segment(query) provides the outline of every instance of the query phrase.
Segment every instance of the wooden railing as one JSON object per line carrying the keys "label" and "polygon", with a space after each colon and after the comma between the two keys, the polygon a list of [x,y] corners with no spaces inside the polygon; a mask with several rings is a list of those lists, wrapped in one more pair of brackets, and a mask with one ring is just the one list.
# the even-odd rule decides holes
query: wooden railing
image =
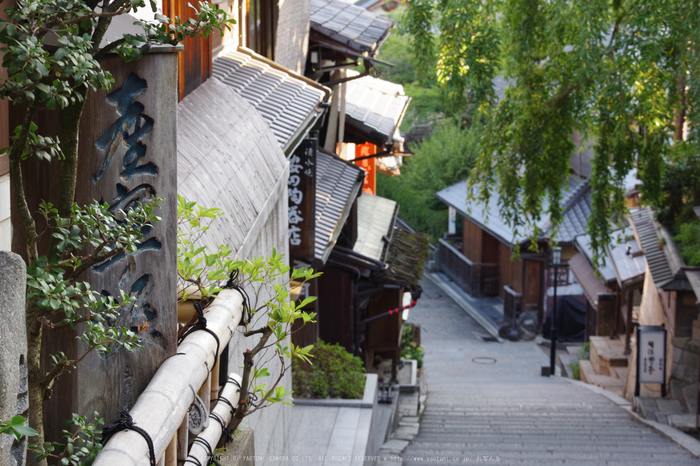
{"label": "wooden railing", "polygon": [[498,296],[500,287],[499,264],[487,263],[477,263],[473,262],[467,258],[458,250],[443,239],[440,239],[437,257],[437,263],[438,269],[461,287],[470,295],[474,297],[479,297]]}
{"label": "wooden railing", "polygon": [[504,317],[507,322],[514,323],[522,309],[522,294],[515,291],[508,286],[504,286]]}

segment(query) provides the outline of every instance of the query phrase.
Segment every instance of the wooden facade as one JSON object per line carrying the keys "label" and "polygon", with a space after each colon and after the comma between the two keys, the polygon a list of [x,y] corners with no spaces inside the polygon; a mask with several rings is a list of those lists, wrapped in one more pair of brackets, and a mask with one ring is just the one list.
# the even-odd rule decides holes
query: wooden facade
{"label": "wooden facade", "polygon": [[[185,50],[178,54],[178,86],[179,100],[181,100],[195,89],[211,76],[212,70],[212,35],[208,38],[200,37],[186,38],[184,42]],[[182,22],[195,17],[192,9],[188,5],[188,0],[163,0],[163,11],[165,15],[171,18],[179,17]]]}

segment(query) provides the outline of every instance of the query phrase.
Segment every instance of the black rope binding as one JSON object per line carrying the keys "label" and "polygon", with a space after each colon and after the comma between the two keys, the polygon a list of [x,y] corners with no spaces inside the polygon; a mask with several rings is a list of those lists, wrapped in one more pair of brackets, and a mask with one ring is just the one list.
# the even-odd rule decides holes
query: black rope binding
{"label": "black rope binding", "polygon": [[[206,463],[209,466],[213,465],[220,466],[215,458],[214,451],[211,445],[208,441],[200,437],[196,437],[192,444],[198,444],[206,450],[208,459]],[[195,457],[189,454],[185,462],[186,463],[191,462],[198,466],[203,466],[201,462]]]}
{"label": "black rope binding", "polygon": [[104,446],[114,434],[121,431],[128,430],[132,430],[140,434],[146,441],[148,446],[150,463],[151,466],[156,466],[156,460],[153,442],[149,434],[143,429],[135,425],[132,417],[126,407],[119,410],[120,416],[119,420],[107,426],[103,427],[101,443]]}
{"label": "black rope binding", "polygon": [[229,279],[223,288],[226,289],[234,289],[238,291],[241,295],[243,299],[243,312],[241,317],[241,321],[239,322],[239,326],[245,325],[252,320],[252,313],[249,305],[250,301],[249,297],[247,293],[239,283],[239,273],[238,269],[234,269],[230,274]]}
{"label": "black rope binding", "polygon": [[207,323],[206,319],[203,315],[203,310],[201,306],[198,302],[193,303],[198,315],[198,319],[196,323],[191,326],[178,340],[178,345],[189,335],[195,331],[202,330],[208,333],[213,336],[216,341],[217,348],[215,354],[214,366],[216,366],[218,360],[220,347],[220,341],[217,335],[211,330],[206,327]]}

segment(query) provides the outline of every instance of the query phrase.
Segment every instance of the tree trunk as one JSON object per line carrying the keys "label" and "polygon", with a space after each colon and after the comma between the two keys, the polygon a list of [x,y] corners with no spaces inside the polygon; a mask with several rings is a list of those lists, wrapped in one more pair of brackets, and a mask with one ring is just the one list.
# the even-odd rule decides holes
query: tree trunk
{"label": "tree trunk", "polygon": [[[31,443],[35,443],[41,446],[45,440],[43,409],[44,395],[44,390],[42,384],[41,354],[43,326],[36,318],[36,314],[37,310],[32,308],[30,303],[28,303],[26,312],[27,318],[27,328],[28,348],[27,355],[28,377],[29,417],[29,425],[37,431],[37,435],[31,439]],[[30,466],[47,466],[47,460],[36,461],[36,454],[30,452],[27,456],[27,464]]]}
{"label": "tree trunk", "polygon": [[87,97],[83,91],[83,99],[67,107],[59,112],[61,131],[61,138],[60,143],[64,158],[61,164],[59,175],[59,183],[58,196],[56,206],[61,216],[68,216],[75,199],[77,179],[78,163],[79,132],[80,122]]}

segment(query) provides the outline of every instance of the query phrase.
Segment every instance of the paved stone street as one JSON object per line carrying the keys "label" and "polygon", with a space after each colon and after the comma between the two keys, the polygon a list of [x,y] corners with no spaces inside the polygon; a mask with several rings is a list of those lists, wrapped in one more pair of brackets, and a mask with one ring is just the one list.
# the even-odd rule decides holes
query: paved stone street
{"label": "paved stone street", "polygon": [[652,428],[637,421],[625,410],[609,399],[583,386],[557,377],[547,378],[540,376],[540,365],[548,365],[548,357],[532,342],[488,342],[481,339],[487,333],[427,277],[422,282],[425,292],[417,307],[411,311],[410,321],[421,326],[422,343],[425,347],[424,371],[427,376],[428,398],[419,433],[403,454],[403,465],[480,463],[509,464],[637,465],[641,464],[696,465],[700,463],[691,453]]}

